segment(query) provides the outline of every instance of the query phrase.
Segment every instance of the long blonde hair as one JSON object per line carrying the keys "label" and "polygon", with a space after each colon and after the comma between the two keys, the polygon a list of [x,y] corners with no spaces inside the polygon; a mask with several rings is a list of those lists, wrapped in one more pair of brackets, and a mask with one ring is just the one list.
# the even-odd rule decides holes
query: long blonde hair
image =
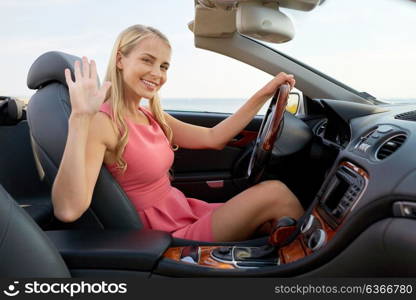
{"label": "long blonde hair", "polygon": [[[122,72],[117,66],[117,56],[119,52],[126,57],[140,41],[147,37],[153,36],[159,38],[171,47],[167,37],[158,30],[148,26],[138,25],[134,25],[121,32],[116,40],[110,57],[105,80],[112,83],[107,95],[107,101],[109,101],[112,108],[112,118],[115,123],[115,127],[119,134],[119,139],[115,150],[117,167],[121,169],[124,174],[127,168],[127,164],[122,155],[128,142],[129,130],[124,116],[127,111],[127,106],[124,99],[123,87]],[[151,99],[149,99],[150,108],[153,115],[165,134],[173,150],[177,149],[177,145],[172,145],[173,135],[172,130],[167,123],[162,110],[158,93]]]}

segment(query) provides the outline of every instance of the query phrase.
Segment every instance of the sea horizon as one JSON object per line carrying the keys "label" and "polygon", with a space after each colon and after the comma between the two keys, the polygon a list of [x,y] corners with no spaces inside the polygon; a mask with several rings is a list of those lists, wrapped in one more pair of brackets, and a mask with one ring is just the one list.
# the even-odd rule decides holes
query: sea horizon
{"label": "sea horizon", "polygon": [[[236,112],[248,99],[238,98],[212,98],[182,97],[161,97],[161,105],[164,110],[175,110],[186,111],[207,112],[232,113]],[[397,98],[391,99],[379,99],[382,101],[390,103],[401,103],[416,104],[416,98]],[[267,104],[263,106],[259,112],[259,114],[264,114],[266,111],[268,106]],[[21,97],[14,97],[22,100],[27,103],[30,97],[25,96]],[[144,105],[148,105],[147,100],[145,100]]]}

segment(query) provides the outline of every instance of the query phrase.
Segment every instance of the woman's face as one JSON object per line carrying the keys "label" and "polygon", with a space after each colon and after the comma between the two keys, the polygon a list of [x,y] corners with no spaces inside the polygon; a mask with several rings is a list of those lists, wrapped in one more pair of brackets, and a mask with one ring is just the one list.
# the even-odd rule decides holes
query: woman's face
{"label": "woman's face", "polygon": [[138,42],[131,52],[127,56],[119,55],[117,63],[117,67],[122,70],[123,85],[125,96],[127,100],[136,100],[143,97],[149,99],[153,98],[156,93],[167,80],[167,72],[169,65],[171,53],[170,47],[162,40],[155,36],[150,36]]}

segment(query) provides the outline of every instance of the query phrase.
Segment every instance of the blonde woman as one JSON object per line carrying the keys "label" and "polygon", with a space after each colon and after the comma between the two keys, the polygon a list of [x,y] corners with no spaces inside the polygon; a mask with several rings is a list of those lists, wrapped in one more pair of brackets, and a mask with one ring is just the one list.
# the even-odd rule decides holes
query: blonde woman
{"label": "blonde woman", "polygon": [[[134,25],[123,31],[116,40],[107,69],[106,80],[101,87],[97,86],[97,74],[95,62],[84,57],[74,65],[75,77],[73,82],[69,69],[64,71],[69,89],[72,111],[70,116],[67,142],[61,164],[52,189],[52,200],[56,217],[65,222],[72,222],[81,216],[89,207],[94,187],[101,167],[104,163],[133,203],[145,227],[169,232],[175,237],[204,241],[232,241],[248,239],[259,228],[282,216],[300,217],[303,210],[294,194],[280,181],[265,181],[242,192],[225,203],[210,203],[186,197],[183,193],[171,186],[168,173],[173,162],[174,150],[178,147],[194,149],[221,149],[250,122],[262,106],[282,83],[289,82],[292,87],[295,83],[294,76],[280,73],[254,95],[234,114],[212,128],[196,126],[179,121],[162,110],[157,93],[166,81],[171,55],[171,47],[166,37],[156,29],[140,25]],[[140,106],[142,98],[149,98],[150,108]]]}

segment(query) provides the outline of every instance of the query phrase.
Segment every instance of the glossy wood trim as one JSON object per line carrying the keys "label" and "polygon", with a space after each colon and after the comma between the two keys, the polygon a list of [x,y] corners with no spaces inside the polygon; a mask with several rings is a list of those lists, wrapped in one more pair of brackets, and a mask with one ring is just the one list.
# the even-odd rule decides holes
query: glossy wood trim
{"label": "glossy wood trim", "polygon": [[243,131],[239,133],[239,136],[243,136],[241,138],[234,140],[230,141],[227,145],[227,146],[238,147],[244,147],[248,145],[250,143],[257,138],[258,132],[254,131],[243,130]]}
{"label": "glossy wood trim", "polygon": [[279,249],[279,253],[281,264],[285,264],[293,262],[305,257],[306,255],[305,247],[304,247],[301,236],[300,238],[299,236],[298,238],[288,245]]}
{"label": "glossy wood trim", "polygon": [[222,263],[217,261],[212,258],[211,259],[210,253],[217,247],[205,246],[201,246],[200,249],[200,258],[198,262],[199,265],[203,266],[207,266],[219,269],[235,269],[235,266],[231,265],[232,264]]}
{"label": "glossy wood trim", "polygon": [[[281,263],[288,263],[296,261],[305,257],[313,253],[313,251],[307,247],[307,242],[305,236],[301,233],[295,241],[288,245],[279,249],[279,254]],[[315,207],[312,212],[312,215],[319,221],[321,229],[325,231],[326,237],[325,245],[333,238],[337,230],[332,229],[332,228],[321,216]]]}
{"label": "glossy wood trim", "polygon": [[273,245],[278,245],[286,241],[289,236],[293,234],[297,227],[295,226],[284,226],[286,227],[281,227],[276,230],[273,231],[270,235],[268,242]]}
{"label": "glossy wood trim", "polygon": [[271,122],[272,122],[271,129],[267,134],[263,143],[262,147],[264,151],[270,151],[273,147],[277,137],[279,130],[281,126],[288,99],[290,88],[289,84],[282,84],[279,88],[277,92],[277,101],[274,108],[273,107],[274,113]]}
{"label": "glossy wood trim", "polygon": [[[291,263],[310,255],[313,251],[308,248],[303,234],[300,234],[292,243],[279,249],[278,252],[281,264]],[[215,260],[210,256],[211,251],[220,246],[200,246],[200,258],[197,265],[221,269],[235,269],[235,266],[226,263],[222,263]],[[312,212],[312,213],[319,222],[321,227],[326,233],[326,244],[333,238],[337,231],[337,229],[332,229],[331,227],[324,219],[315,207]],[[176,261],[180,261],[181,254],[184,247],[174,247],[169,249],[165,252],[164,257],[172,259]]]}
{"label": "glossy wood trim", "polygon": [[363,169],[357,166],[352,163],[347,161],[344,161],[339,164],[342,166],[344,166],[351,169],[360,175],[368,180],[369,178],[369,176],[367,172]]}
{"label": "glossy wood trim", "polygon": [[338,229],[338,227],[335,229],[332,228],[324,219],[316,208],[313,209],[313,214],[319,221],[323,230],[326,232],[326,242],[330,241],[336,233]]}
{"label": "glossy wood trim", "polygon": [[164,257],[174,260],[179,261],[182,253],[182,251],[184,247],[171,247],[173,248],[169,248],[164,254]]}
{"label": "glossy wood trim", "polygon": [[[200,257],[197,265],[210,267],[220,269],[235,269],[235,266],[234,266],[230,264],[219,262],[211,258],[210,254],[213,249],[220,247],[218,246],[200,246],[199,249],[200,253]],[[168,258],[179,262],[181,257],[182,252],[184,247],[174,247],[170,248],[165,252],[163,256],[166,258]],[[182,263],[186,263],[188,262],[184,262]]]}

